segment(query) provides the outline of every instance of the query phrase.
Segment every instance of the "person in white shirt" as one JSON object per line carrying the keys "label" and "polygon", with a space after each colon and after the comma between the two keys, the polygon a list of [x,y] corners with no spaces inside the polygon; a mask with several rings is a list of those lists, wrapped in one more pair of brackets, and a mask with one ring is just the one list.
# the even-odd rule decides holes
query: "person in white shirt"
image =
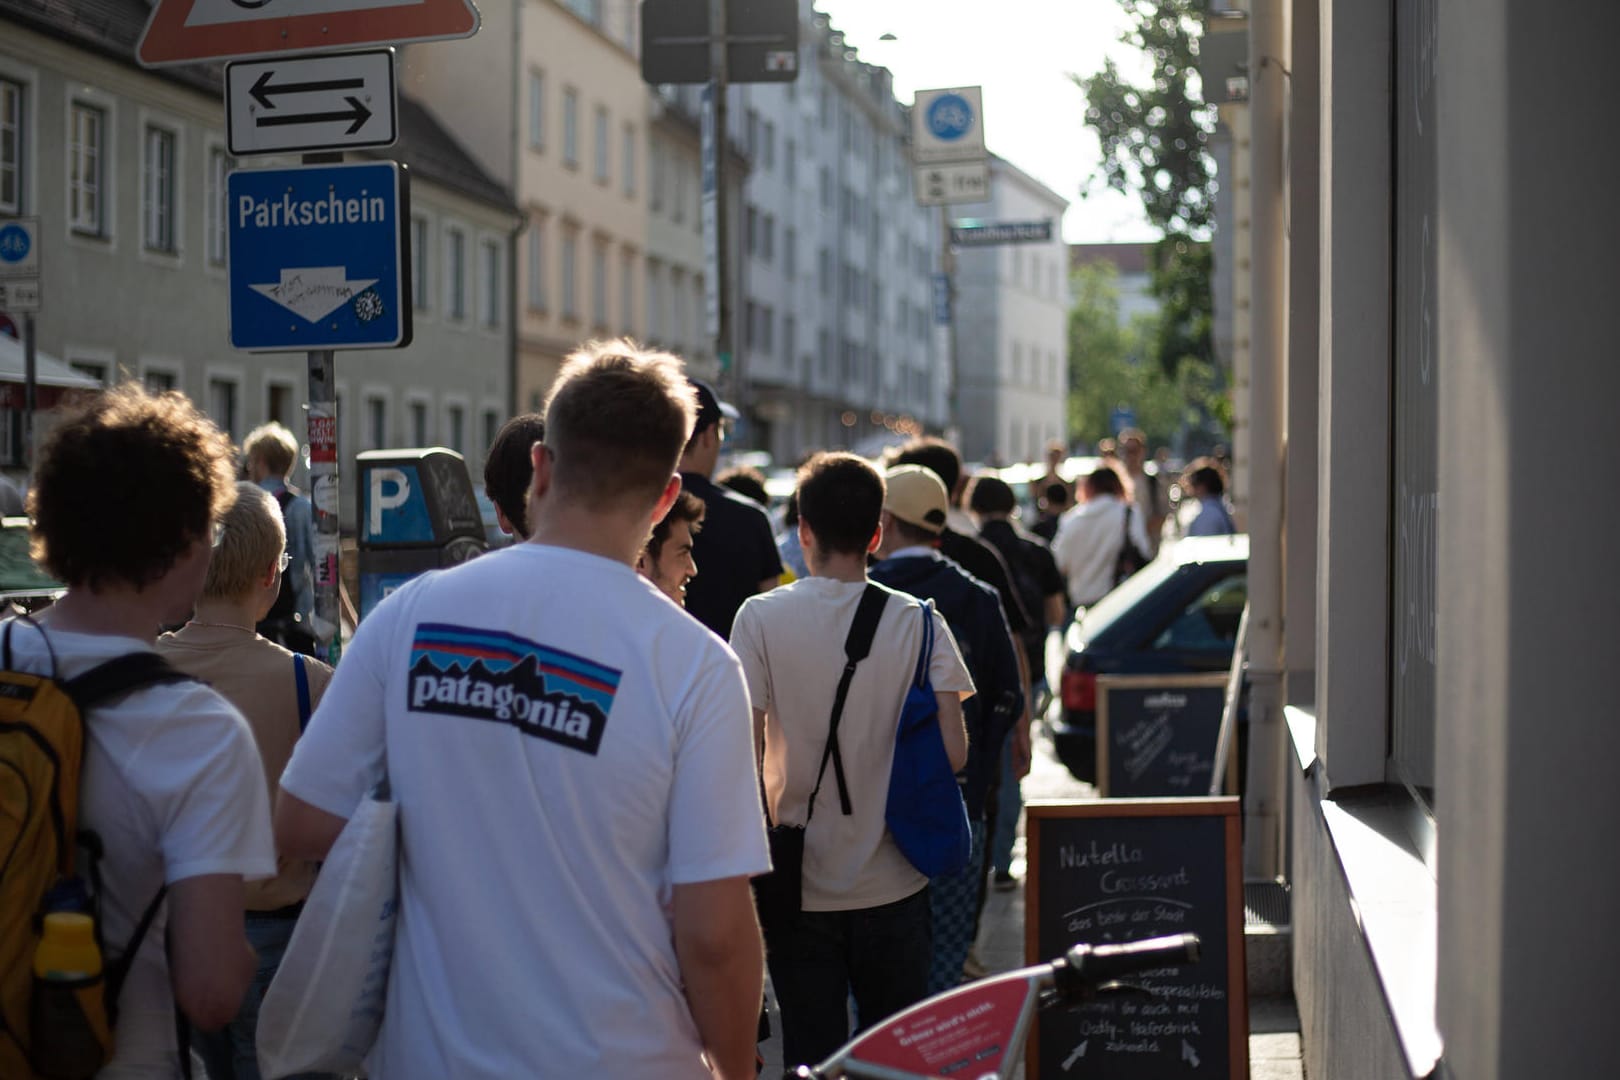
{"label": "person in white shirt", "polygon": [[1143,556],[1150,549],[1142,516],[1124,497],[1124,486],[1114,468],[1104,466],[1087,475],[1082,485],[1082,501],[1061,517],[1052,545],[1052,552],[1066,580],[1070,605],[1077,608],[1095,604],[1118,583],[1120,556],[1128,539]]}
{"label": "person in white shirt", "polygon": [[[867,1026],[926,997],[933,950],[928,879],[907,860],[886,828],[885,811],[899,718],[924,640],[923,609],[913,597],[867,580],[867,556],[880,545],[885,481],[869,463],[849,453],[821,453],[799,471],[799,534],[811,575],[747,600],[739,610],[731,637],[747,677],[763,761],[764,788],[772,823],[805,826],[801,912],[787,925],[767,928],[772,984],[781,1007],[784,1063],[788,1068],[819,1063],[850,1036],[848,1002],[853,995],[860,1023]],[[968,751],[960,701],[974,690],[945,619],[935,609],[928,669],[937,700],[941,733],[953,770],[962,767]],[[869,591],[881,605],[871,651],[851,673],[835,744],[829,742],[831,715],[855,615]]]}
{"label": "person in white shirt", "polygon": [[[244,928],[244,881],[271,878],[276,872],[266,787],[253,737],[244,718],[218,692],[188,679],[139,689],[91,710],[86,727],[79,805],[79,828],[97,833],[105,853],[100,861],[102,934],[109,964],[125,951],[145,910],[157,900],[157,916],[141,941],[120,994],[113,1061],[96,1075],[102,1078],[179,1077],[182,1070],[176,1031],[176,1006],[189,1026],[210,1031],[233,1019],[256,969]],[[218,524],[234,499],[234,452],[227,438],[178,392],[155,396],[130,383],[67,407],[43,447],[29,505],[36,556],[69,589],[33,626],[13,621],[4,628],[14,667],[70,679],[114,657],[152,651],[160,626],[186,620],[204,583]],[[30,1075],[0,1044],[0,1075]]]}
{"label": "person in white shirt", "polygon": [[752,1078],[764,956],[748,879],[769,869],[746,686],[735,654],[632,568],[648,534],[681,492],[676,467],[693,425],[696,403],[674,357],[610,341],[585,347],[565,364],[545,407],[546,442],[533,446],[528,541],[414,580],[385,600],[361,625],[282,777],[276,836],[287,858],[322,858],[368,790],[386,776],[400,811],[400,916],[382,1026],[367,1067],[377,1080],[511,1077]]}

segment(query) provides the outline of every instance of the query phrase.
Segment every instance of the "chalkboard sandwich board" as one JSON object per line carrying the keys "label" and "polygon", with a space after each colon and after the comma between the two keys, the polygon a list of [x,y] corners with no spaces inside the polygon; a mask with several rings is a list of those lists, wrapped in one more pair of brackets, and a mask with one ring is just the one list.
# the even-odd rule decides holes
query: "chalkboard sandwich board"
{"label": "chalkboard sandwich board", "polygon": [[[1224,673],[1097,677],[1097,782],[1100,795],[1107,797],[1198,796],[1208,794],[1216,755],[1228,676]],[[1227,790],[1236,791],[1236,755],[1228,758]]]}
{"label": "chalkboard sandwich board", "polygon": [[1074,944],[1130,941],[1192,931],[1202,938],[1202,957],[1195,965],[1140,974],[1129,981],[1154,992],[1113,994],[1070,1011],[1049,1010],[1037,1015],[1026,1062],[1029,1080],[1247,1080],[1248,1047],[1239,799],[1209,797],[1178,799],[1115,799],[1068,803],[1033,803],[1027,807],[1026,962],[1037,963],[1060,955]]}

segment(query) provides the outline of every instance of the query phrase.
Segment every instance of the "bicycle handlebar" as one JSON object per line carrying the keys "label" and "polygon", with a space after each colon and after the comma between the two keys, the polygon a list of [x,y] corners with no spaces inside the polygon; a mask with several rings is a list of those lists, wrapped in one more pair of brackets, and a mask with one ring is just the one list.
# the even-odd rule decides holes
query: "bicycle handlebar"
{"label": "bicycle handlebar", "polygon": [[1061,999],[1069,1003],[1085,998],[1100,985],[1130,974],[1159,967],[1177,966],[1197,962],[1200,954],[1200,940],[1197,934],[1186,933],[1119,944],[1092,945],[1080,944],[1070,949],[1063,959],[1053,962],[1054,988]]}

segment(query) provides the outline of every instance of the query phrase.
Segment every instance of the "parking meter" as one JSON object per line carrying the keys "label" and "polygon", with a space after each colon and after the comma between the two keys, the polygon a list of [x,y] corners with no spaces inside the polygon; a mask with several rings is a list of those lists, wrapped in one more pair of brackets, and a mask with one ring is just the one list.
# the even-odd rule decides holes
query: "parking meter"
{"label": "parking meter", "polygon": [[357,455],[360,509],[358,546],[360,615],[363,620],[386,596],[420,573],[464,562],[486,551],[483,523],[466,463],[461,454],[443,447],[367,451]]}

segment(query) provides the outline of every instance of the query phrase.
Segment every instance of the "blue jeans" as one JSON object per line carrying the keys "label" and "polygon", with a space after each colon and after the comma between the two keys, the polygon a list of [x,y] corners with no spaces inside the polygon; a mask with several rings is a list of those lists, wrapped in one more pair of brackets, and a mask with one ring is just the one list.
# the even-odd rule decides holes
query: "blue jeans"
{"label": "blue jeans", "polygon": [[1002,749],[1000,767],[1001,773],[996,814],[996,827],[990,842],[989,854],[991,869],[998,873],[1009,873],[1018,822],[1022,807],[1020,782],[1013,772],[1012,749],[1013,734],[1009,733]]}
{"label": "blue jeans", "polygon": [[767,945],[770,974],[781,1012],[784,1067],[818,1064],[850,1038],[848,1003],[853,993],[862,1026],[877,1022],[925,998],[932,939],[927,888],[902,900],[878,907],[841,911],[801,911],[792,929]]}
{"label": "blue jeans", "polygon": [[[245,920],[246,937],[257,954],[257,969],[236,1017],[224,1028],[215,1032],[191,1031],[191,1046],[204,1063],[209,1080],[260,1080],[255,1037],[261,1002],[280,964],[296,922],[293,918],[269,918],[248,913]],[[288,1080],[337,1080],[321,1074],[303,1074]]]}

